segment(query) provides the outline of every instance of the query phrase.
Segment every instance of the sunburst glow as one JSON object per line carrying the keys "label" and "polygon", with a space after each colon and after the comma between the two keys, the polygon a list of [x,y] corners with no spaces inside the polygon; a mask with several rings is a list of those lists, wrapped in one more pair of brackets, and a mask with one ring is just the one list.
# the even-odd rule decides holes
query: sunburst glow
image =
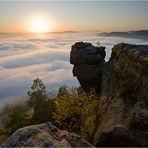
{"label": "sunburst glow", "polygon": [[49,31],[47,24],[44,22],[39,20],[35,22],[33,22],[31,27],[32,29],[31,30],[36,33],[44,33]]}
{"label": "sunburst glow", "polygon": [[29,32],[36,33],[43,33],[52,32],[53,31],[53,27],[50,21],[50,23],[49,23],[48,19],[44,17],[39,16],[37,17],[33,16],[35,17],[31,17],[29,20],[28,22],[27,20],[27,29]]}

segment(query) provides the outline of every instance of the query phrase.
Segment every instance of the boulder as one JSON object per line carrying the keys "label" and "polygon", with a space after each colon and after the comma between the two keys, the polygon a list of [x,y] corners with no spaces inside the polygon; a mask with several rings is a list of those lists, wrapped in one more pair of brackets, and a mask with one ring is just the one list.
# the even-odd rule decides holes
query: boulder
{"label": "boulder", "polygon": [[49,122],[41,124],[25,127],[18,130],[10,137],[9,137],[7,141],[2,144],[2,147],[91,147],[93,146],[84,139],[76,134],[67,132],[68,131],[62,131],[60,130]]}

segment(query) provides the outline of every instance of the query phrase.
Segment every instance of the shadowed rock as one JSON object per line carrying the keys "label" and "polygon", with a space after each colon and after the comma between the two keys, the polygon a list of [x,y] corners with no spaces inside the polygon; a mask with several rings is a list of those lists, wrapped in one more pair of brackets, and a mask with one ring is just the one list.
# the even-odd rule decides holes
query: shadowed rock
{"label": "shadowed rock", "polygon": [[97,142],[96,146],[103,146],[107,147],[110,146],[114,147],[117,146],[124,147],[137,146],[141,147],[142,146],[148,146],[148,142],[147,138],[144,134],[143,132],[133,129],[122,128],[120,127],[115,127],[112,131],[104,133],[103,132],[98,140],[98,144]]}
{"label": "shadowed rock", "polygon": [[96,47],[94,46],[90,43],[76,42],[72,47],[72,49],[70,55],[70,63],[73,64],[74,64],[73,71],[73,75],[76,76],[82,87],[86,92],[90,92],[91,89],[95,89],[95,90],[99,95],[101,91],[102,69],[102,64],[104,63],[105,53],[105,47],[101,46],[100,47]]}

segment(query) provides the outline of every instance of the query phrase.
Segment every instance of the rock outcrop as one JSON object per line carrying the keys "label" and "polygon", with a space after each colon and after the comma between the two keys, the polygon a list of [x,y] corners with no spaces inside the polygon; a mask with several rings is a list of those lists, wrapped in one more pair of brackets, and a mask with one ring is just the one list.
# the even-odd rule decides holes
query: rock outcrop
{"label": "rock outcrop", "polygon": [[[72,46],[70,61],[72,65],[74,63],[73,75],[77,77],[81,85],[88,94],[91,90],[95,90],[97,94],[98,100],[95,100],[96,105],[94,110],[92,112],[96,115],[93,123],[95,127],[93,133],[90,138],[91,143],[96,146],[119,146],[117,147],[126,146],[131,146],[129,147],[138,146],[148,146],[148,45],[133,45],[122,43],[115,45],[112,50],[112,54],[110,60],[106,63],[104,59],[105,57],[105,47],[95,47],[89,43],[79,42]],[[92,147],[92,145],[82,138],[76,134],[65,131],[60,130],[49,122],[41,124],[25,127],[18,130],[1,146],[6,147]]]}
{"label": "rock outcrop", "polygon": [[58,128],[54,126],[49,122],[41,124],[25,127],[18,130],[4,143],[3,143],[2,147],[91,147],[93,146],[89,143],[87,141],[76,134],[67,132],[68,131],[62,131],[58,129]]}
{"label": "rock outcrop", "polygon": [[70,63],[73,64],[74,64],[73,71],[73,75],[76,76],[83,89],[88,93],[92,90],[93,90],[99,94],[100,94],[101,87],[102,73],[102,66],[105,61],[105,47],[102,46],[98,47],[93,46],[91,43],[87,43],[79,42],[72,46],[72,48],[70,56]]}
{"label": "rock outcrop", "polygon": [[[99,90],[100,95],[99,100],[98,111],[96,112],[97,122],[95,122],[96,131],[92,138],[94,146],[148,146],[148,45],[133,45],[121,43],[114,46],[112,50],[112,54],[109,62],[104,62],[103,60],[104,57],[100,56],[103,59],[99,62],[95,64],[96,67],[88,71],[84,70],[84,68],[79,63],[70,62],[79,66],[76,74],[74,70],[73,72],[75,77],[76,75],[80,83],[83,88],[90,88],[93,86]],[[72,48],[71,54],[73,55],[74,50],[78,50],[77,44],[80,45],[77,42]],[[88,60],[83,60],[85,64],[85,67],[89,67],[91,62],[85,62]],[[91,76],[95,75],[95,79],[94,81],[85,76],[85,74],[91,77]],[[79,53],[75,52],[75,57],[79,57]],[[83,78],[85,81],[85,86],[81,82]],[[86,47],[82,48],[81,46],[80,50],[85,51]],[[81,80],[78,75],[79,71],[81,74]],[[95,83],[98,79],[100,83]],[[80,56],[83,57],[83,52]],[[99,69],[97,72],[94,70]],[[100,63],[102,64],[100,68]],[[105,140],[106,136],[108,138]],[[88,89],[84,89],[85,91]]]}

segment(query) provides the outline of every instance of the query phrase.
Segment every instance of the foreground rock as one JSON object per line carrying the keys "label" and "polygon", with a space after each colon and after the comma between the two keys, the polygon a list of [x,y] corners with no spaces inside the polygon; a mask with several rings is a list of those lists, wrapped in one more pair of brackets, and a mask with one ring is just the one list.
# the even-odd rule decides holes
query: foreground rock
{"label": "foreground rock", "polygon": [[[96,130],[92,138],[92,143],[96,146],[148,146],[148,93],[148,45],[133,45],[121,43],[114,46],[112,50],[112,54],[109,62],[103,63],[99,68],[99,62],[95,69],[100,68],[101,75],[94,70],[93,69],[87,72],[83,69],[85,68],[79,66],[78,72],[81,71],[81,79],[84,79],[86,83],[85,85],[89,88],[96,85],[96,83],[96,82],[89,78],[85,77],[85,74],[91,77],[91,76],[95,75],[95,80],[98,80],[102,83],[97,83],[97,84],[100,89],[100,95],[98,103],[98,107],[96,113],[96,118],[94,124]],[[85,67],[90,67],[89,63],[85,63]],[[84,89],[84,87],[76,74],[77,77],[81,85]],[[83,48],[84,51],[87,48]],[[118,126],[120,128],[117,130]],[[83,57],[83,55],[80,56]]]}
{"label": "foreground rock", "polygon": [[44,123],[42,124],[25,127],[18,130],[1,146],[4,147],[92,147],[92,145],[87,142],[87,141],[76,134],[67,132],[68,131],[62,131],[57,128],[54,126],[49,122],[48,123]]}

